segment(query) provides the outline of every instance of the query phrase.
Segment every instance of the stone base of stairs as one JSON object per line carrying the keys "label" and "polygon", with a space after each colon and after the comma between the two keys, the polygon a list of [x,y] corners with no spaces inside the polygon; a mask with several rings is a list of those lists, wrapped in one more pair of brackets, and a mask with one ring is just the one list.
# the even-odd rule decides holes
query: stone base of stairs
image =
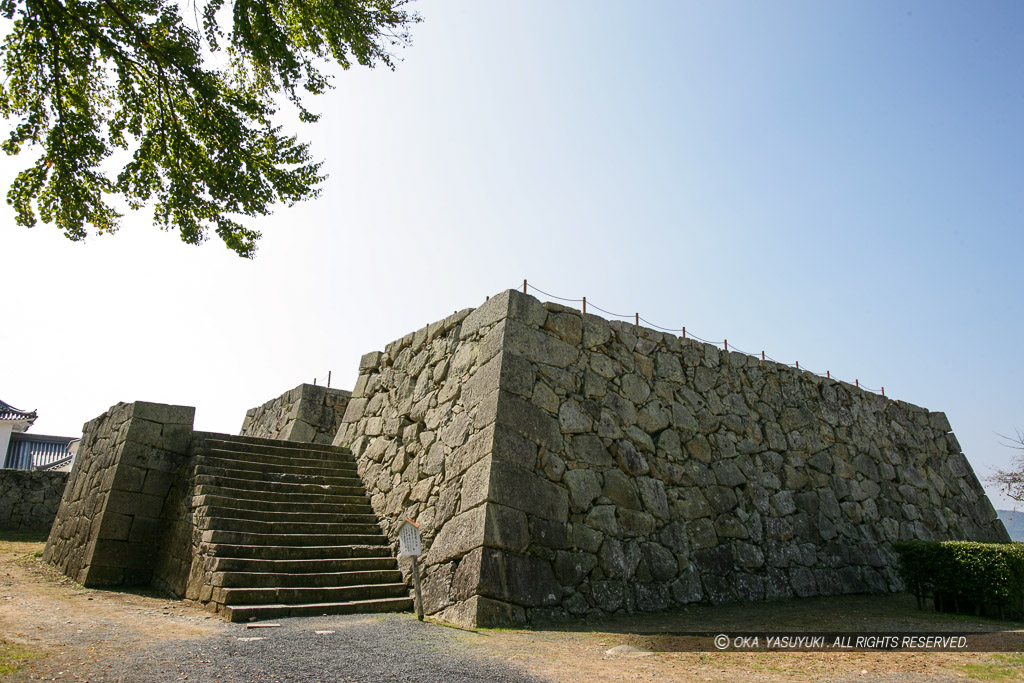
{"label": "stone base of stairs", "polygon": [[412,610],[413,601],[371,507],[349,450],[338,447],[196,432],[193,442],[194,485],[191,506],[198,542],[201,584],[197,597],[208,608],[235,622],[286,617]]}

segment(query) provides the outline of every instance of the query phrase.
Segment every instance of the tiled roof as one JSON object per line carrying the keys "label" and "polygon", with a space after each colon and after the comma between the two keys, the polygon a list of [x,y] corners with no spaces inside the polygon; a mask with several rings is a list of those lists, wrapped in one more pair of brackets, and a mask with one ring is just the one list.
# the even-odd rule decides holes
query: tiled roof
{"label": "tiled roof", "polygon": [[0,420],[12,421],[28,419],[31,423],[37,419],[37,411],[22,411],[0,400]]}

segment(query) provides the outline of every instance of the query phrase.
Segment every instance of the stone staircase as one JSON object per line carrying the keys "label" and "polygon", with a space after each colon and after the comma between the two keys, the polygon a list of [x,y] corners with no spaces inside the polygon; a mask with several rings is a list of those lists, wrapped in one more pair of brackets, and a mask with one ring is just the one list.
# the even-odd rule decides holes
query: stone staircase
{"label": "stone staircase", "polygon": [[203,573],[200,599],[232,622],[284,617],[363,612],[405,611],[411,609],[414,603],[371,507],[349,450],[330,446],[196,432],[192,443],[196,463],[192,507],[201,538],[199,548]]}

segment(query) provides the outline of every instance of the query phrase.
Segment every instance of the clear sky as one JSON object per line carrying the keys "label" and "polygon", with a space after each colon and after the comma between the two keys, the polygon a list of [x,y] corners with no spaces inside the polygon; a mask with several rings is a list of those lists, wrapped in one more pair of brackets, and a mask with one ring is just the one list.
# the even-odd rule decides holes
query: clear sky
{"label": "clear sky", "polygon": [[[887,395],[947,413],[966,454],[981,478],[1014,456],[996,436],[1024,428],[1020,259],[1024,256],[1024,8],[1020,2],[657,2],[422,0],[412,5],[424,18],[396,71],[356,69],[338,75],[335,90],[313,102],[323,120],[302,130],[330,175],[319,198],[257,222],[264,235],[255,261],[239,260],[214,237],[198,249],[152,227],[147,212],[128,215],[119,234],[71,244],[51,226],[18,229],[9,208],[0,206],[0,250],[7,311],[0,336],[0,399],[40,414],[33,432],[69,435],[117,401],[147,400],[196,406],[199,429],[237,432],[247,409],[333,370],[333,386],[352,387],[360,354],[527,279],[545,291],[628,313],[752,351],[886,390]],[[19,165],[1,159],[4,188]]]}

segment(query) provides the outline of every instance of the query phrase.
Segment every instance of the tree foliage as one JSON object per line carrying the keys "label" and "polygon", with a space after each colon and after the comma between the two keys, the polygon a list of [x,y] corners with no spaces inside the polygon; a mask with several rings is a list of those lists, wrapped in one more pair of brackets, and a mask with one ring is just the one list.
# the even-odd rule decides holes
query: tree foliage
{"label": "tree foliage", "polygon": [[994,474],[988,478],[989,482],[996,484],[1006,496],[1020,502],[1024,502],[1024,432],[1017,431],[1015,438],[1003,437],[1009,447],[1016,449],[1019,452],[1015,455],[1013,466],[1006,470],[996,470]]}
{"label": "tree foliage", "polygon": [[0,0],[0,14],[14,21],[0,47],[0,66],[6,74],[0,90],[0,113],[9,121],[10,133],[1,145],[8,155],[39,147],[39,155],[17,177],[7,194],[18,224],[55,223],[72,241],[117,229],[121,216],[109,200],[120,195],[135,210],[152,201],[158,226],[178,230],[185,243],[202,243],[210,227],[238,255],[252,258],[260,234],[239,220],[269,214],[274,203],[289,204],[316,196],[323,176],[307,145],[272,122],[282,97],[293,102],[304,122],[318,119],[301,101],[330,87],[323,62],[394,67],[391,49],[409,43],[408,28],[420,18],[404,9],[407,0],[203,0],[180,4],[166,0]]}

